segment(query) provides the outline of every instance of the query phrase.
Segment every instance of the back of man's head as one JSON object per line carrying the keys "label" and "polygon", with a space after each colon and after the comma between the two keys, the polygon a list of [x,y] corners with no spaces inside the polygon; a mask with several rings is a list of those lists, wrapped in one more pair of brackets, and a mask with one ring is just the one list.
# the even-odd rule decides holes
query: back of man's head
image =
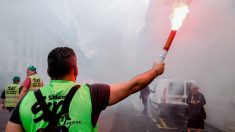
{"label": "back of man's head", "polygon": [[13,80],[13,83],[19,83],[20,81],[20,77],[18,76],[14,76],[12,80]]}
{"label": "back of man's head", "polygon": [[77,67],[76,55],[73,49],[66,47],[58,47],[50,51],[50,52],[48,56],[48,74],[51,78],[56,79],[61,78],[68,74],[69,74],[72,69]]}

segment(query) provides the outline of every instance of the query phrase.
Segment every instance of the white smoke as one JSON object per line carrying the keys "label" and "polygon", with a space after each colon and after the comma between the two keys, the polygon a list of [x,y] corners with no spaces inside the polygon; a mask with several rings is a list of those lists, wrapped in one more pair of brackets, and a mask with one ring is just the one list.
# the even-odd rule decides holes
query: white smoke
{"label": "white smoke", "polygon": [[112,1],[103,0],[98,2],[94,0],[88,1],[80,1],[72,0],[72,10],[74,14],[79,33],[78,38],[78,45],[87,57],[90,65],[89,67],[80,71],[89,78],[93,78],[95,80],[105,82],[111,82],[130,78],[129,74],[133,74],[133,68],[134,70],[133,63],[136,55],[139,33],[144,26],[144,21],[145,13],[147,9],[148,1],[142,1],[126,0],[120,1],[116,0]]}
{"label": "white smoke", "polygon": [[[235,2],[231,0],[221,1],[206,0],[202,1],[190,1],[190,11],[182,27],[178,31],[174,40],[172,46],[166,59],[166,70],[164,76],[167,77],[184,78],[195,79],[200,88],[200,90],[205,96],[207,100],[206,108],[208,115],[207,122],[217,126],[222,129],[227,131],[231,131],[231,127],[235,125],[235,118],[230,116],[234,114],[234,102],[235,98],[234,94],[235,90],[234,76],[235,72],[233,69],[235,67],[234,56],[235,44],[234,46],[235,38],[234,34],[235,30]],[[145,30],[146,39],[150,41],[149,46],[151,49],[160,49],[164,45],[169,33],[169,20],[168,15],[170,11],[171,4],[175,2],[174,0],[160,1],[156,1],[152,0],[149,5],[149,7]],[[157,52],[160,53],[160,50]]]}

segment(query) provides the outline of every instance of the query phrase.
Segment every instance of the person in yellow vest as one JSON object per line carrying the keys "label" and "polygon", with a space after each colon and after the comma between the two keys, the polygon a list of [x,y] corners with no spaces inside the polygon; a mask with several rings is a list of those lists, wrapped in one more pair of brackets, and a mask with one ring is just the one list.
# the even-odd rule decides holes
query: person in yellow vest
{"label": "person in yellow vest", "polygon": [[27,72],[27,76],[22,85],[22,89],[19,96],[18,101],[22,99],[29,90],[32,91],[34,91],[42,87],[43,86],[43,82],[39,75],[38,75],[36,71],[36,67],[34,66],[29,66],[27,69],[26,74]]}
{"label": "person in yellow vest", "polygon": [[11,113],[12,110],[16,107],[17,103],[17,99],[19,95],[20,89],[20,84],[19,86],[20,81],[20,77],[18,76],[14,76],[13,79],[13,83],[6,86],[5,87],[1,95],[1,102],[0,100],[1,107],[4,111],[6,109]]}
{"label": "person in yellow vest", "polygon": [[55,131],[88,132],[92,132],[97,131],[97,122],[100,114],[106,107],[117,103],[129,96],[141,90],[151,83],[155,78],[163,73],[164,69],[164,63],[160,62],[156,63],[147,71],[127,81],[113,84],[102,84],[98,83],[94,84],[87,84],[79,85],[75,82],[78,74],[77,58],[74,51],[70,48],[66,47],[58,47],[49,52],[47,61],[48,63],[48,67],[47,72],[51,79],[50,83],[36,91],[30,91],[18,104],[16,108],[12,113],[6,127],[6,132],[19,132],[24,131],[28,132],[45,131]]}

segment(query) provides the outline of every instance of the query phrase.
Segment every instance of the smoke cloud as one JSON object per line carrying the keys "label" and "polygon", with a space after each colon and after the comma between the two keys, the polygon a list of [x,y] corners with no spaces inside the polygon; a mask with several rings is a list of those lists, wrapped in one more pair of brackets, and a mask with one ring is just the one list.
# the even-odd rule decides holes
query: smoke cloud
{"label": "smoke cloud", "polygon": [[[166,78],[170,77],[179,78],[194,79],[199,86],[202,93],[205,94],[207,101],[206,109],[208,115],[207,122],[214,124],[220,128],[227,131],[232,131],[231,129],[235,124],[235,119],[230,115],[234,115],[234,102],[235,98],[234,93],[235,92],[234,85],[235,87],[234,78],[235,70],[232,69],[235,66],[234,57],[235,44],[234,46],[235,39],[234,35],[235,27],[234,23],[235,21],[235,2],[231,0],[219,1],[206,0],[204,1],[190,1],[190,11],[182,27],[179,29],[172,46],[166,59],[166,71],[164,75]],[[146,40],[150,41],[149,45],[150,49],[160,49],[164,43],[169,33],[169,23],[168,16],[171,6],[175,1],[171,0],[167,1],[154,1],[154,0],[150,2],[147,17],[145,30]],[[152,52],[150,53],[157,54]]]}

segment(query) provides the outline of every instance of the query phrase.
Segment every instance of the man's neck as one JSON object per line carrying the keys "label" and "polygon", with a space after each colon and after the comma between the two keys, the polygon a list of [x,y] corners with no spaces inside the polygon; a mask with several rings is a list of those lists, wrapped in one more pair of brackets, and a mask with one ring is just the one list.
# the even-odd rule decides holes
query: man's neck
{"label": "man's neck", "polygon": [[64,80],[71,81],[75,82],[76,81],[76,77],[71,75],[65,75],[65,76],[57,78],[50,78],[53,80]]}
{"label": "man's neck", "polygon": [[68,76],[64,77],[63,76],[62,80],[72,81],[75,82],[77,80],[72,77],[66,77]]}

